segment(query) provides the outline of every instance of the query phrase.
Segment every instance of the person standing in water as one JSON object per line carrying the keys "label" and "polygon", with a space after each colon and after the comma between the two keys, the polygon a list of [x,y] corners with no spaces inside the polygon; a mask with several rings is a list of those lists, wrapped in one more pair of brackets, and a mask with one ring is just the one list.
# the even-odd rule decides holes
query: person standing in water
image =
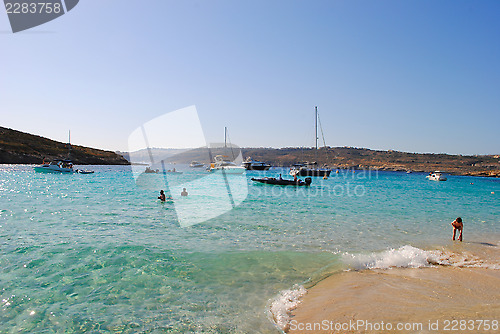
{"label": "person standing in water", "polygon": [[160,190],[160,196],[157,198],[160,199],[161,202],[165,202],[166,201],[166,197],[164,191],[162,190]]}
{"label": "person standing in water", "polygon": [[458,237],[459,241],[462,241],[463,225],[463,223],[461,217],[459,217],[450,224],[453,226],[453,235],[452,240],[455,240],[456,233],[457,229],[459,231],[459,235]]}
{"label": "person standing in water", "polygon": [[188,196],[188,192],[187,192],[186,188],[183,188],[183,191],[181,192],[181,196],[185,197]]}

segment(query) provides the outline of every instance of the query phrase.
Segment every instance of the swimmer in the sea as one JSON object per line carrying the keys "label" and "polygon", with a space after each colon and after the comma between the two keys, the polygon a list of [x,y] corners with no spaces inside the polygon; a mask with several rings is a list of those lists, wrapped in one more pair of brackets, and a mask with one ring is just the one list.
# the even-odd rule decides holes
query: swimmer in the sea
{"label": "swimmer in the sea", "polygon": [[161,202],[165,202],[166,201],[166,197],[164,191],[162,190],[160,190],[160,196],[157,198],[160,199]]}

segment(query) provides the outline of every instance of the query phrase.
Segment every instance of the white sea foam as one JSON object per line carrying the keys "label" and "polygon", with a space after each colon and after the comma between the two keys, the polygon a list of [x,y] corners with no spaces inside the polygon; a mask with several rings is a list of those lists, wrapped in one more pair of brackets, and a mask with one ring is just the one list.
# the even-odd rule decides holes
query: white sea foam
{"label": "white sea foam", "polygon": [[387,269],[396,267],[401,268],[414,268],[429,267],[435,265],[462,267],[478,267],[492,269],[500,269],[500,264],[489,262],[467,252],[459,253],[443,250],[434,250],[426,251],[409,245],[405,245],[397,249],[391,249],[380,252],[365,254],[353,254],[345,253],[342,258],[345,263],[351,268],[355,270],[374,269]]}
{"label": "white sea foam", "polygon": [[[500,263],[486,260],[479,257],[468,252],[454,252],[447,250],[424,250],[408,245],[399,248],[365,254],[356,254],[344,253],[341,258],[350,268],[355,270],[378,269],[403,268],[416,268],[442,266],[447,266],[463,268],[482,268],[500,270]],[[308,292],[302,285],[296,285],[292,289],[281,291],[279,295],[272,301],[270,308],[271,319],[278,327],[284,331],[288,329],[292,311],[300,304],[300,299]]]}
{"label": "white sea foam", "polygon": [[289,324],[291,312],[293,310],[297,307],[300,302],[300,298],[306,294],[307,290],[301,285],[295,285],[292,289],[281,291],[279,295],[272,301],[270,308],[271,317],[273,322],[280,328],[285,331]]}
{"label": "white sea foam", "polygon": [[428,260],[430,253],[426,251],[408,245],[404,245],[398,249],[390,249],[382,252],[365,254],[353,254],[345,253],[342,258],[351,268],[356,270],[371,269],[385,269],[393,267],[411,268],[415,268],[429,266],[430,264]]}
{"label": "white sea foam", "polygon": [[440,250],[434,250],[428,252],[432,255],[428,258],[429,263],[436,265],[452,266],[456,267],[465,268],[484,268],[489,269],[500,270],[500,263],[496,262],[489,261],[467,252],[459,253],[455,253],[450,251]]}

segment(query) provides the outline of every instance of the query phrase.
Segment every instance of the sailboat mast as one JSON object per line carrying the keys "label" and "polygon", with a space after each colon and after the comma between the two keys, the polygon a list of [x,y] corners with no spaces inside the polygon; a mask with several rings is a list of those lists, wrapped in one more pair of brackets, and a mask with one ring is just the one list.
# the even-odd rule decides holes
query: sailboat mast
{"label": "sailboat mast", "polygon": [[316,163],[318,160],[318,131],[317,133],[318,127],[317,125],[318,121],[318,117],[317,106],[315,106],[315,157]]}
{"label": "sailboat mast", "polygon": [[227,148],[227,127],[224,127],[224,148]]}
{"label": "sailboat mast", "polygon": [[317,105],[315,108],[315,145],[316,151],[318,148],[318,134],[317,129],[318,131],[318,126],[317,122],[318,118]]}
{"label": "sailboat mast", "polygon": [[70,131],[69,129],[68,136],[68,159],[70,159],[71,147],[71,142]]}

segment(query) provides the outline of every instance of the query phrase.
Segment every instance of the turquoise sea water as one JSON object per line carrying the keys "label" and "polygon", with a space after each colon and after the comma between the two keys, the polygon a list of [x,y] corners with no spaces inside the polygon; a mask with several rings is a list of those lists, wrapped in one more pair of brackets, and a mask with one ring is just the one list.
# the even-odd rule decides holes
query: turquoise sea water
{"label": "turquoise sea water", "polygon": [[[421,173],[342,171],[326,180],[314,178],[311,188],[294,188],[256,184],[249,179],[263,175],[275,176],[288,173],[283,169],[247,173],[242,184],[228,176],[232,191],[228,203],[223,194],[208,202],[207,189],[219,194],[226,184],[206,183],[200,193],[194,183],[202,184],[205,172],[185,167],[184,174],[168,176],[168,181],[161,175],[143,175],[136,181],[128,166],[92,166],[96,173],[67,175],[35,173],[30,165],[2,165],[0,170],[0,333],[60,333],[105,332],[128,333],[280,333],[270,319],[269,309],[273,299],[283,290],[345,268],[344,255],[380,252],[408,245],[422,249],[433,249],[451,244],[451,223],[458,215],[464,219],[464,242],[498,244],[500,232],[500,179],[449,176],[446,182],[427,181]],[[175,203],[160,203],[156,198],[166,180]],[[179,217],[209,217],[211,213],[215,217],[189,226],[180,224]],[[190,184],[188,198],[180,198],[178,189]]]}

